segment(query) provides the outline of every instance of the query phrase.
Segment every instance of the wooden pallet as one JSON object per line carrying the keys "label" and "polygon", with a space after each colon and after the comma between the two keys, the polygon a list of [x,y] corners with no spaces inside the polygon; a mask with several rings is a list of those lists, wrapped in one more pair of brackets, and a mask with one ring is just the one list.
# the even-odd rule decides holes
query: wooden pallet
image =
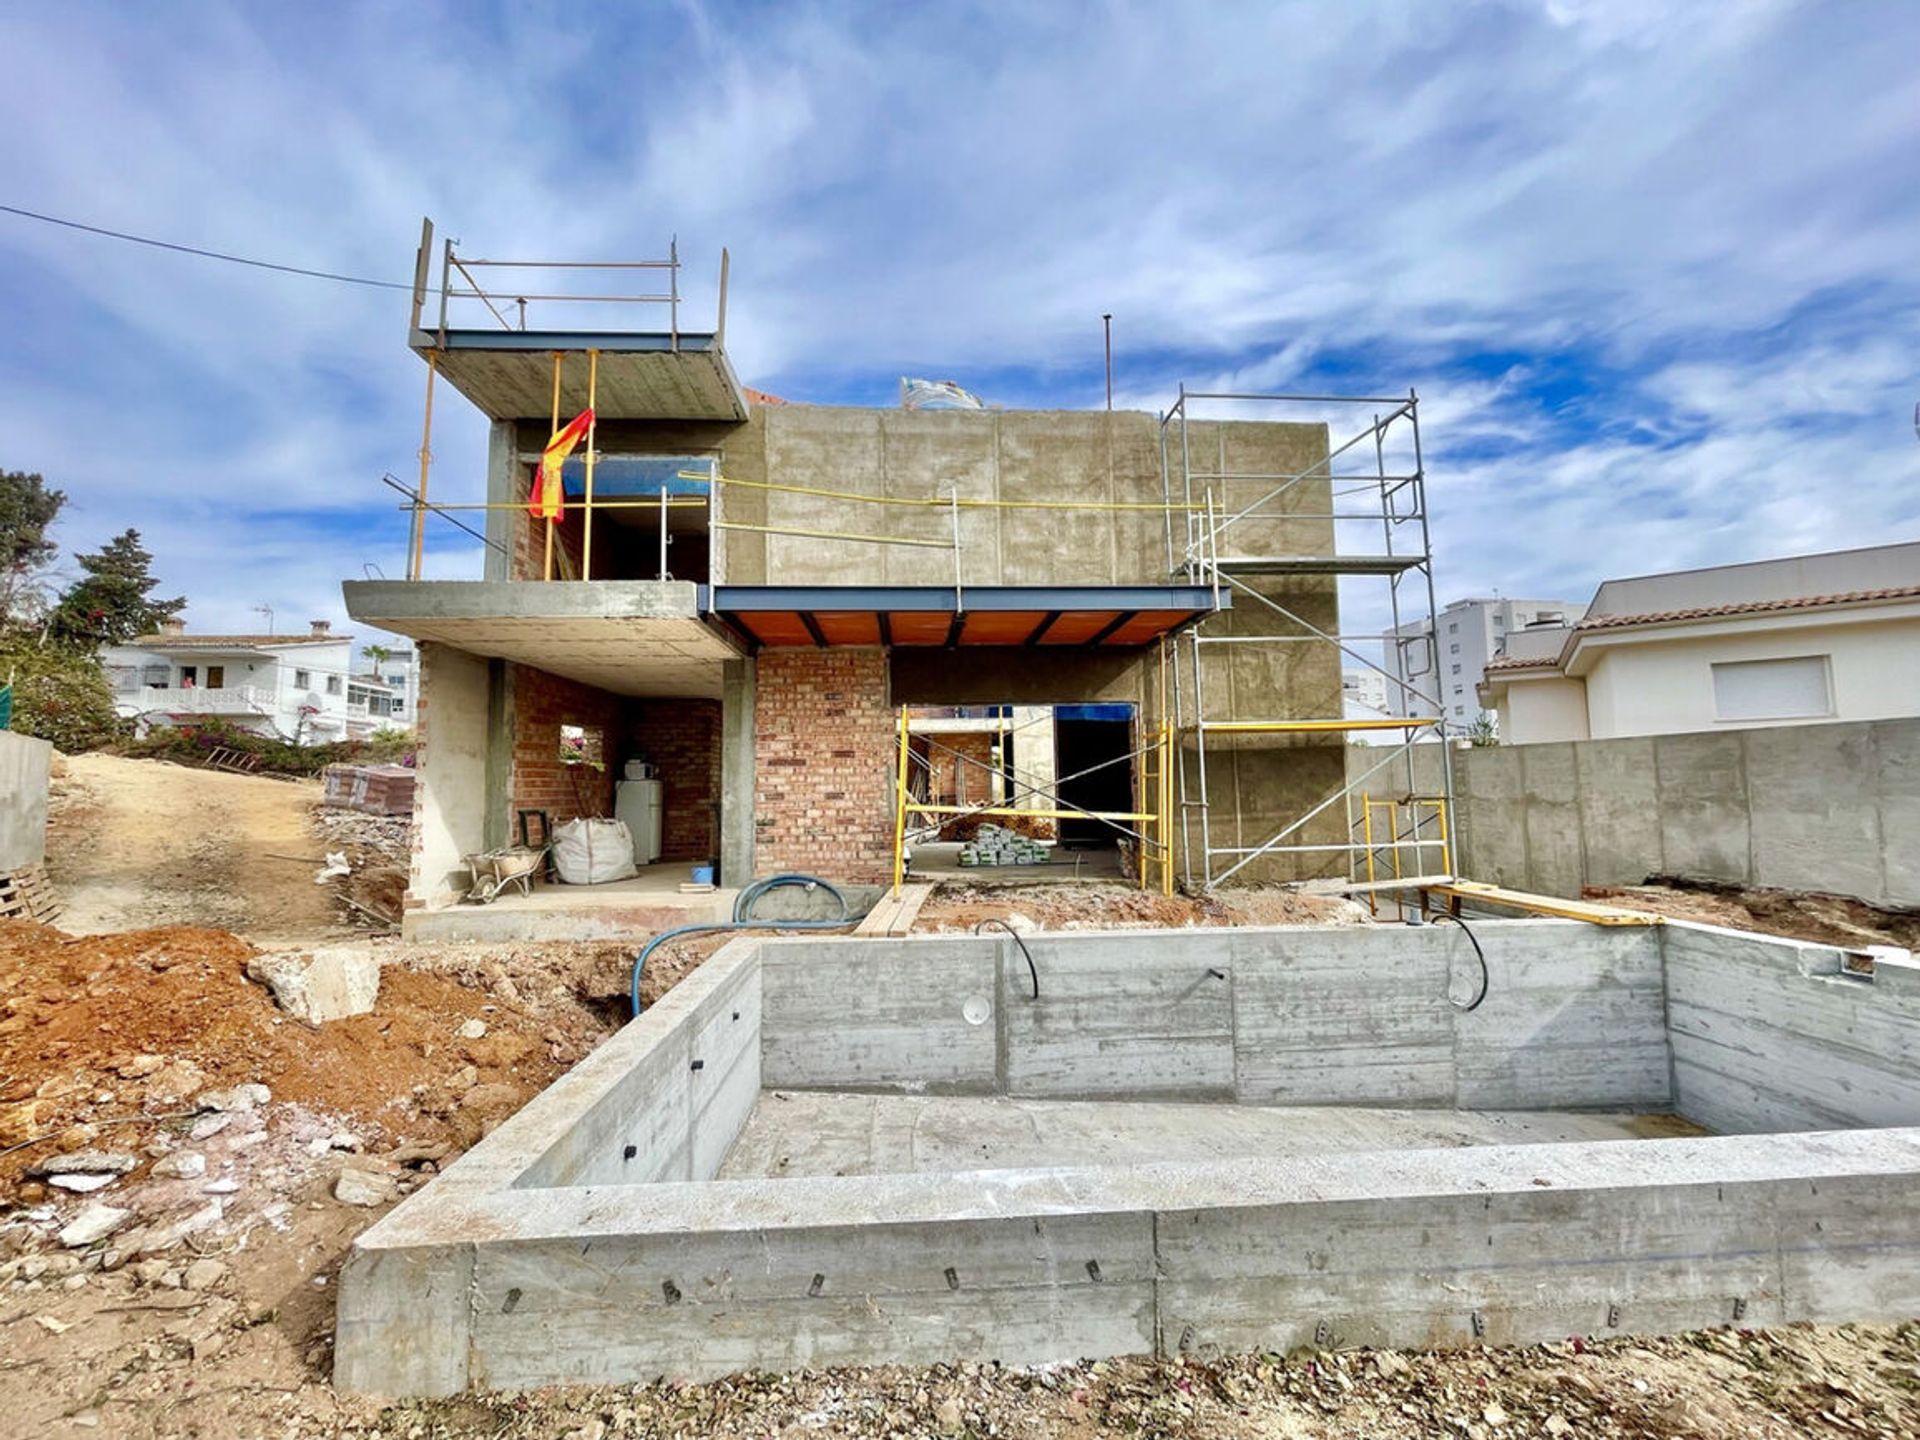
{"label": "wooden pallet", "polygon": [[36,864],[9,872],[0,872],[0,918],[26,919],[48,924],[59,917],[61,909],[44,865]]}
{"label": "wooden pallet", "polygon": [[885,895],[862,920],[854,932],[856,936],[903,936],[908,934],[920,910],[934,888],[930,883],[904,885],[898,896]]}
{"label": "wooden pallet", "polygon": [[204,763],[206,767],[231,773],[250,774],[257,772],[262,758],[256,754],[225,747],[218,747],[209,751]]}

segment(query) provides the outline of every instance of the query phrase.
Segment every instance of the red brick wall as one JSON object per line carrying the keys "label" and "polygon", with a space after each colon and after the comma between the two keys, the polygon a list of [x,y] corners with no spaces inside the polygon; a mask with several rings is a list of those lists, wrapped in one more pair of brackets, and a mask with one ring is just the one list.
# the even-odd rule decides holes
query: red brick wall
{"label": "red brick wall", "polygon": [[623,753],[616,759],[643,756],[653,763],[663,784],[664,821],[662,859],[705,860],[719,856],[718,804],[721,792],[721,706],[717,700],[677,699],[668,701],[637,701],[629,703]]}
{"label": "red brick wall", "polygon": [[[513,810],[538,807],[547,810],[553,823],[582,816],[604,816],[612,814],[612,783],[620,754],[622,731],[621,700],[610,693],[524,665],[509,665],[513,685],[514,737],[508,833],[517,840]],[[559,754],[561,725],[579,725],[602,734],[606,765],[601,768],[562,764]]]}
{"label": "red brick wall", "polygon": [[992,797],[994,777],[992,750],[994,737],[985,731],[928,734],[932,792],[938,801],[973,804],[985,802]]}
{"label": "red brick wall", "polygon": [[[517,467],[522,474],[514,497],[523,503],[511,513],[512,550],[508,578],[515,580],[538,580],[544,578],[547,521],[533,517],[524,505],[530,491],[535,467],[528,463]],[[555,525],[553,578],[557,580],[568,574],[579,577],[583,544],[582,510],[577,503],[568,505],[563,519]],[[596,551],[606,527],[604,514],[596,514]],[[562,553],[567,557],[563,565]]]}
{"label": "red brick wall", "polygon": [[757,659],[755,788],[756,872],[799,871],[834,879],[874,881],[891,877],[896,718],[889,706],[885,653],[878,649],[764,650]]}

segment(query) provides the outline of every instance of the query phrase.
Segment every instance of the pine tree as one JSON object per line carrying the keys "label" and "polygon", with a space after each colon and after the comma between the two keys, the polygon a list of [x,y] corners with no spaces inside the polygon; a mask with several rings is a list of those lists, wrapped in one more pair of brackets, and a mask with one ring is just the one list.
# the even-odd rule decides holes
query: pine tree
{"label": "pine tree", "polygon": [[67,497],[61,491],[48,489],[41,474],[21,471],[0,471],[0,628],[14,621],[21,612],[33,613],[34,607],[24,602],[39,589],[34,578],[58,550],[48,533]]}
{"label": "pine tree", "polygon": [[130,529],[110,540],[99,552],[74,557],[85,574],[61,596],[52,620],[52,634],[57,640],[75,648],[94,649],[104,645],[121,644],[158,629],[159,625],[186,607],[185,597],[157,600],[150,594],[159,582],[150,572],[152,557],[141,543],[138,531]]}

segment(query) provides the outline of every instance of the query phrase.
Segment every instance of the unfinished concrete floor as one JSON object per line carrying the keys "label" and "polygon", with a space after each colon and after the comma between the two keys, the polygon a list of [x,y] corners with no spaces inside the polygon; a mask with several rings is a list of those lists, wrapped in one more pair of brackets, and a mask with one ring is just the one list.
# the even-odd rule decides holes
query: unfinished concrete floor
{"label": "unfinished concrete floor", "polygon": [[1372,1107],[1261,1107],[1190,1103],[1034,1100],[1003,1097],[941,1097],[771,1090],[762,1094],[718,1175],[722,1179],[869,1175],[1314,1155],[1345,1152],[1699,1136],[1709,1132],[1672,1114],[1425,1110]]}

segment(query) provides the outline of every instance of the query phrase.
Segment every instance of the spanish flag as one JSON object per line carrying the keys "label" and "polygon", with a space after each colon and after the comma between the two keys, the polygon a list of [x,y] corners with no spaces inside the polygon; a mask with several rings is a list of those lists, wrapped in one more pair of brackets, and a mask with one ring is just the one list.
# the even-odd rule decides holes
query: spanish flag
{"label": "spanish flag", "polygon": [[564,517],[564,494],[562,482],[562,465],[581,440],[586,437],[594,422],[594,412],[590,409],[583,411],[552,437],[543,453],[530,495],[528,507],[531,516],[553,522]]}

